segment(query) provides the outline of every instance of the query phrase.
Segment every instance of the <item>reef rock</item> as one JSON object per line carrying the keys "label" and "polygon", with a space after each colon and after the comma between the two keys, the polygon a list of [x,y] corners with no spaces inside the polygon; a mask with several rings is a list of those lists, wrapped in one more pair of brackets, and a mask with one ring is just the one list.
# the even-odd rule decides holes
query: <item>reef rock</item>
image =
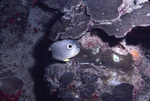
{"label": "reef rock", "polygon": [[[150,26],[150,14],[149,10],[150,8],[150,4],[147,0],[141,1],[143,0],[136,0],[138,1],[132,0],[112,0],[114,1],[109,0],[105,1],[101,0],[95,0],[93,3],[93,0],[83,0],[79,1],[74,0],[70,1],[66,1],[62,1],[58,3],[56,3],[54,8],[59,8],[63,9],[62,11],[64,14],[63,18],[61,18],[60,21],[56,22],[53,26],[51,30],[50,37],[51,40],[56,40],[56,38],[64,39],[68,38],[77,39],[88,32],[92,29],[98,28],[102,29],[110,36],[114,36],[117,38],[121,38],[126,36],[126,34],[132,30],[132,28],[139,26]],[[43,3],[45,3],[49,5],[49,6],[54,3],[53,0],[46,0],[48,1]],[[71,20],[65,24],[63,22],[62,19],[65,20]],[[60,28],[61,29],[56,30],[55,31],[56,26]],[[62,22],[61,24],[59,24],[61,20]],[[66,5],[63,4],[66,2]],[[55,36],[56,37],[51,37],[51,36]],[[50,2],[52,3],[48,3],[49,2]]]}

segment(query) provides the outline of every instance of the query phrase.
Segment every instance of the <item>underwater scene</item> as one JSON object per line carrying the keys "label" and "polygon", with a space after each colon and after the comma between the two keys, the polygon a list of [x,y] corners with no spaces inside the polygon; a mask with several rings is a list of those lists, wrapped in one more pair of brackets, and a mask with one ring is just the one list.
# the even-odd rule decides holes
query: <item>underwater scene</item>
{"label": "underwater scene", "polygon": [[0,101],[150,101],[150,0],[0,0]]}

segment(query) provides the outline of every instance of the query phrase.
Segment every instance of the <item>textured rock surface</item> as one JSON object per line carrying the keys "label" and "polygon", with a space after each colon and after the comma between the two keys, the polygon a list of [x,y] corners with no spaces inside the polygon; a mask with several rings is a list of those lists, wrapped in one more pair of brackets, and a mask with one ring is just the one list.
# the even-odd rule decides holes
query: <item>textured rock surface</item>
{"label": "textured rock surface", "polygon": [[112,94],[106,93],[106,92],[102,94],[101,98],[102,98],[103,101],[132,101],[133,99],[133,95],[132,95],[134,87],[133,86],[133,85],[127,83],[123,83],[119,85],[118,85],[113,88]]}
{"label": "textured rock surface", "polygon": [[118,9],[121,4],[122,4],[122,0],[112,0],[114,1],[109,0],[105,1],[101,0],[95,0],[94,2],[91,0],[82,0],[85,1],[87,4],[87,14],[90,15],[91,19],[92,20],[96,22],[98,22],[102,20],[112,20],[118,17],[119,15]]}
{"label": "textured rock surface", "polygon": [[23,81],[15,77],[7,77],[9,78],[4,78],[0,80],[1,84],[1,90],[4,91],[5,94],[8,94],[14,92],[19,89],[22,89],[23,87]]}
{"label": "textured rock surface", "polygon": [[114,35],[118,38],[126,36],[126,35],[130,30],[136,26],[150,26],[149,23],[150,25],[150,15],[149,17],[148,13],[149,15],[150,3],[146,3],[141,5],[143,6],[139,9],[133,11],[133,12],[123,15],[115,22],[110,25],[108,24],[109,25],[105,24],[102,24],[95,27],[97,27],[103,29],[104,29],[105,32],[109,34],[107,35]]}
{"label": "textured rock surface", "polygon": [[[56,27],[53,27],[52,28],[53,32],[51,33],[53,37],[50,36],[51,41],[52,40],[57,40],[55,39],[59,37],[62,39],[69,38],[76,39],[81,37],[81,36],[86,34],[86,32],[92,30],[90,29],[98,28],[102,29],[110,36],[115,36],[116,38],[120,38],[125,37],[127,33],[131,31],[131,29],[137,26],[150,26],[150,11],[149,13],[150,6],[150,2],[149,4],[148,0],[136,0],[138,1],[132,0],[115,0],[111,2],[110,0],[105,1],[101,0],[95,0],[93,3],[93,0],[82,0],[74,2],[74,0],[71,1],[67,0],[69,1],[65,1],[62,3],[66,2],[66,4],[65,6],[61,6],[61,9],[66,9],[66,11],[61,11],[65,13],[63,17],[64,20],[70,20],[70,24],[69,22],[67,22],[67,26],[62,23],[63,24],[59,24],[60,27],[58,28],[63,28],[63,30],[61,29],[54,31]],[[45,2],[44,0],[44,4],[51,5],[48,2],[53,2],[53,0],[47,0],[47,2]],[[62,0],[59,4],[57,1],[58,6],[57,6],[59,9],[59,5],[60,7]],[[57,26],[58,25],[56,22],[56,25],[54,23],[54,26]],[[72,5],[71,8],[70,7],[71,6],[67,4],[71,4]],[[67,9],[66,6],[69,7]]]}
{"label": "textured rock surface", "polygon": [[[150,4],[148,0],[95,0],[93,3],[93,0],[0,0],[0,92],[0,97],[6,95],[10,95],[19,94],[15,97],[19,97],[19,101],[61,101],[59,100],[68,101],[101,100],[112,101],[111,99],[117,100],[124,99],[125,95],[127,96],[126,100],[130,100],[133,96],[134,101],[148,101],[150,94],[150,89],[149,84],[150,80],[150,51],[149,42],[150,38],[149,31],[149,27],[143,27],[142,30],[137,30],[141,28],[135,26],[150,26]],[[50,51],[48,53],[48,47],[55,41],[68,38],[78,40],[81,44],[81,50],[77,57],[72,58],[70,62],[66,63],[60,61],[52,60]],[[124,39],[115,39],[126,36],[127,33],[126,44],[124,42],[120,42]],[[129,90],[124,91],[124,88],[132,88]],[[129,44],[134,40],[134,46]],[[134,27],[137,31],[130,30]],[[119,94],[119,90],[123,95]],[[145,34],[145,30],[148,32]]]}
{"label": "textured rock surface", "polygon": [[32,76],[31,78],[32,72],[31,68],[33,67],[34,63],[34,59],[32,55],[33,51],[34,48],[38,40],[43,37],[45,33],[43,30],[44,30],[43,26],[47,23],[52,16],[52,12],[45,12],[41,9],[38,7],[34,7],[34,3],[33,1],[7,0],[1,0],[0,3],[0,87],[1,91],[5,93],[6,94],[11,94],[17,92],[18,90],[22,90],[22,92],[20,97],[20,101],[24,101],[27,100],[31,101],[35,101],[34,84]]}
{"label": "textured rock surface", "polygon": [[[140,53],[136,54],[138,53],[134,52],[139,50],[137,49],[142,49],[141,46],[136,45],[138,46],[123,44],[122,42],[113,47],[111,47],[99,37],[98,36],[98,32],[96,36],[96,34],[92,35],[87,35],[83,36],[78,40],[81,44],[81,50],[79,54],[71,59],[70,58],[70,62],[66,63],[55,63],[47,66],[45,70],[45,76],[47,81],[52,84],[51,87],[50,92],[53,93],[53,91],[58,91],[58,93],[64,101],[72,100],[74,101],[79,100],[79,99],[84,101],[88,100],[92,100],[97,101],[97,100],[108,101],[133,101],[133,99],[136,101],[140,101],[139,99],[147,98],[149,90],[149,85],[148,81],[147,79],[149,74],[142,70],[145,70],[150,69],[149,62],[148,58],[144,58],[146,57]],[[142,75],[146,74],[146,78],[141,76]],[[147,87],[148,88],[146,91],[145,87]],[[63,94],[61,93],[64,92]]]}

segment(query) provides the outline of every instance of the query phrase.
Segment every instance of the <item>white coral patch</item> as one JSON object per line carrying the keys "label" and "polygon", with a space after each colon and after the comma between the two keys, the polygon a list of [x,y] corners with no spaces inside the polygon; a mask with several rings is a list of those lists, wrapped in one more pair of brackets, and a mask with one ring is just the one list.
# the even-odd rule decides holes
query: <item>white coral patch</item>
{"label": "white coral patch", "polygon": [[115,54],[113,54],[113,58],[114,62],[120,62],[120,60],[119,56],[118,56]]}
{"label": "white coral patch", "polygon": [[118,85],[121,83],[118,79],[117,81],[117,73],[114,72],[111,77],[108,81],[109,86],[110,85],[115,85],[113,86]]}

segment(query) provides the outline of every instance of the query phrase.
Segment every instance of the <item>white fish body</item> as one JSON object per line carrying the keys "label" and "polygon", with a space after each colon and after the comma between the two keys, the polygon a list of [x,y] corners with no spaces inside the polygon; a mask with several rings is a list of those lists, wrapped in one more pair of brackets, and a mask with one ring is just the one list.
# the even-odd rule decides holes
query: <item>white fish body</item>
{"label": "white fish body", "polygon": [[69,61],[69,59],[77,55],[80,51],[80,45],[77,41],[73,40],[71,40],[67,39],[69,40],[65,40],[54,42],[51,46],[49,50],[52,52],[53,59],[54,58],[57,60],[65,61]]}

